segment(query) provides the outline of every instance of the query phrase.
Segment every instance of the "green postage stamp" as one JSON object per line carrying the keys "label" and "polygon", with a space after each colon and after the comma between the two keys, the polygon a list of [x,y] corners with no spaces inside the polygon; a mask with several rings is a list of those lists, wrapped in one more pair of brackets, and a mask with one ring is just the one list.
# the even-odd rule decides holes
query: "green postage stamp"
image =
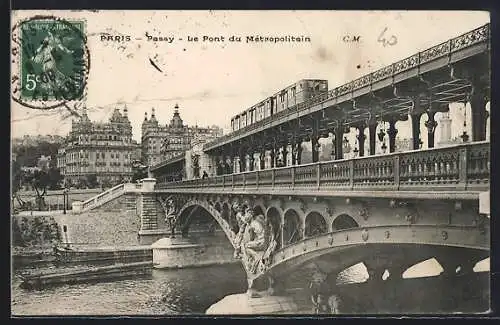
{"label": "green postage stamp", "polygon": [[18,73],[17,86],[15,99],[20,103],[38,108],[50,108],[59,106],[69,101],[77,101],[83,98],[90,64],[85,34],[85,21],[68,21],[53,17],[36,17],[20,22],[17,26],[16,32],[18,49],[14,53],[19,55],[18,60]]}

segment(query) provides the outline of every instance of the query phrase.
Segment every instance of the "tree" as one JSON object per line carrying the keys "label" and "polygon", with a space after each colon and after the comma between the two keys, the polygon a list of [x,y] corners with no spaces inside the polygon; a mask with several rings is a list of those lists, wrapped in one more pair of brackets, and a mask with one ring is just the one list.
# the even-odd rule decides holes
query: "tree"
{"label": "tree", "polygon": [[26,173],[26,181],[32,184],[37,196],[36,199],[37,206],[39,211],[41,211],[45,204],[44,200],[44,196],[50,183],[50,177],[48,171],[44,170],[33,170],[35,171]]}
{"label": "tree", "polygon": [[[39,211],[43,209],[45,205],[44,197],[48,189],[56,189],[60,188],[60,184],[62,179],[59,169],[55,168],[44,168],[42,169],[36,169],[32,171],[28,171],[22,172],[21,170],[20,176],[16,175],[20,172],[18,170],[13,170],[13,182],[19,182],[16,184],[20,184],[24,182],[31,184],[37,195],[36,199],[36,203]],[[25,204],[17,194],[18,201],[22,207]],[[13,186],[13,190],[17,188]]]}
{"label": "tree", "polygon": [[22,187],[22,185],[25,180],[24,173],[21,168],[21,166],[17,160],[12,162],[12,193],[13,199],[15,198],[18,202],[21,207],[25,205],[25,203],[19,195],[19,191]]}
{"label": "tree", "polygon": [[106,178],[103,178],[102,182],[101,180],[101,184],[103,189],[107,188],[111,188],[111,182],[109,178],[107,176]]}
{"label": "tree", "polygon": [[80,177],[78,181],[78,183],[77,188],[84,189],[88,187],[88,185],[87,178],[85,177]]}
{"label": "tree", "polygon": [[97,175],[95,174],[91,174],[86,177],[86,180],[89,187],[90,188],[94,189],[95,188],[100,184],[98,184]]}
{"label": "tree", "polygon": [[17,160],[21,166],[36,166],[39,158],[43,155],[52,157],[50,163],[51,167],[55,167],[57,161],[56,157],[59,149],[61,145],[60,143],[50,143],[45,141],[41,141],[36,145],[21,145],[13,147],[13,150],[17,155],[16,161]]}
{"label": "tree", "polygon": [[134,161],[133,163],[132,161],[132,172],[133,170],[132,182],[136,182],[138,180],[149,177],[148,176],[148,168],[147,166],[142,164],[138,161]]}
{"label": "tree", "polygon": [[49,176],[49,189],[54,190],[59,189],[61,188],[61,184],[63,180],[63,176],[61,174],[59,169],[55,167],[52,167],[47,171]]}

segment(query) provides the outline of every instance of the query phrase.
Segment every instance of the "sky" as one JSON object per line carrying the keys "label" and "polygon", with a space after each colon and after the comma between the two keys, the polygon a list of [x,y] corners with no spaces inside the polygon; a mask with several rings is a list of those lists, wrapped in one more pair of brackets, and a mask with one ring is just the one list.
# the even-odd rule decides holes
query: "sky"
{"label": "sky", "polygon": [[[231,117],[300,79],[308,78],[328,80],[330,89],[425,49],[462,34],[489,22],[489,12],[471,11],[52,11],[53,15],[67,19],[85,19],[91,63],[88,79],[86,105],[90,119],[94,121],[107,121],[115,108],[127,107],[133,128],[133,138],[140,141],[140,127],[146,111],[150,115],[151,109],[155,108],[157,119],[165,125],[171,119],[175,104],[179,104],[181,116],[186,124],[200,126],[217,125],[228,129]],[[65,135],[70,131],[71,122],[63,108],[40,112],[11,102],[11,137],[18,137],[28,134],[52,134]],[[245,43],[246,36],[303,36],[311,38],[311,42],[269,43]],[[463,105],[452,111],[454,133],[461,132]],[[17,11],[12,14],[12,26],[20,19],[47,12]],[[130,42],[101,41],[104,32],[114,36],[131,36]],[[147,41],[147,36],[175,37],[173,41]],[[225,37],[225,42],[203,42],[203,36]],[[344,42],[344,36],[359,36],[359,42]],[[380,43],[380,36],[397,41],[392,45]],[[402,127],[398,136],[409,137],[409,128]],[[242,42],[228,42],[229,36],[242,36]],[[187,36],[200,38],[199,42],[187,42]],[[161,72],[150,63],[151,58]]]}

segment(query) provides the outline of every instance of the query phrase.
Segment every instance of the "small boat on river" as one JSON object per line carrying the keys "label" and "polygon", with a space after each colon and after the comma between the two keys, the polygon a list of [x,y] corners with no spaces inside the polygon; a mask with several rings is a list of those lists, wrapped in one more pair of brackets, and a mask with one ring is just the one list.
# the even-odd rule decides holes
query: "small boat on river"
{"label": "small boat on river", "polygon": [[101,266],[91,267],[87,266],[47,273],[25,274],[20,276],[22,280],[21,287],[27,289],[40,289],[46,286],[61,284],[73,284],[77,283],[99,281],[132,277],[142,275],[147,275],[151,273],[153,264],[151,260],[146,262],[141,262],[117,264],[106,266]]}

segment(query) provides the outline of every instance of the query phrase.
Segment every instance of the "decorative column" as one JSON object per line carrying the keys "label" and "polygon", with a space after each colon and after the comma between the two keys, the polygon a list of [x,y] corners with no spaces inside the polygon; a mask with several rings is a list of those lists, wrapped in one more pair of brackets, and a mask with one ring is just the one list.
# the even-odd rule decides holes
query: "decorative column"
{"label": "decorative column", "polygon": [[434,139],[435,131],[437,124],[437,123],[434,118],[436,112],[432,110],[427,110],[428,119],[425,123],[426,128],[427,126],[428,134],[428,148],[433,148],[434,146]]}
{"label": "decorative column", "polygon": [[472,126],[472,141],[482,141],[486,140],[486,125],[488,116],[488,112],[486,110],[486,104],[488,101],[487,97],[484,93],[484,89],[480,89],[473,94],[470,98]]}
{"label": "decorative column", "polygon": [[339,124],[335,130],[335,160],[338,160],[343,159],[343,140],[344,128],[340,121],[339,120]]}
{"label": "decorative column", "polygon": [[412,145],[411,150],[416,150],[420,149],[421,142],[420,133],[420,124],[422,113],[413,113],[415,114],[410,114],[412,131]]}
{"label": "decorative column", "polygon": [[388,121],[389,125],[389,128],[387,132],[389,136],[389,152],[391,153],[395,152],[395,141],[398,130],[396,129],[395,124],[397,121],[394,119],[392,119]]}
{"label": "decorative column", "polygon": [[288,153],[287,148],[288,144],[289,143],[285,142],[282,147],[283,167],[287,166],[287,157]]}
{"label": "decorative column", "polygon": [[364,149],[365,141],[366,137],[364,133],[366,126],[364,123],[358,126],[358,132],[359,132],[357,136],[359,147],[359,155],[360,157],[364,156]]}
{"label": "decorative column", "polygon": [[441,131],[440,134],[440,139],[438,144],[439,146],[443,146],[449,144],[451,140],[451,127],[452,121],[449,116],[449,112],[444,112],[446,113],[443,113],[439,123]]}
{"label": "decorative column", "polygon": [[239,156],[235,156],[233,160],[233,173],[237,173],[241,172],[240,167],[241,166],[240,162],[240,158]]}
{"label": "decorative column", "polygon": [[296,145],[296,164],[299,165],[301,164],[302,145],[302,141],[299,139]]}
{"label": "decorative column", "polygon": [[335,160],[336,158],[336,138],[335,133],[333,130],[331,138],[332,144],[332,150],[330,154],[332,160]]}
{"label": "decorative column", "polygon": [[270,151],[270,168],[274,168],[275,167],[276,145],[275,140],[273,143],[273,147]]}
{"label": "decorative column", "polygon": [[260,150],[259,154],[259,158],[260,170],[262,170],[266,168],[265,165],[265,161],[266,151],[264,147],[263,146]]}
{"label": "decorative column", "polygon": [[376,131],[377,125],[376,121],[370,121],[369,126],[368,124],[369,132],[369,155],[375,155],[376,149]]}
{"label": "decorative column", "polygon": [[316,134],[312,133],[310,137],[311,146],[312,156],[312,162],[314,163],[319,161],[319,152],[318,150],[319,144],[318,142],[319,138]]}
{"label": "decorative column", "polygon": [[225,161],[224,168],[225,174],[232,174],[234,169],[234,164],[231,158],[231,156],[227,156]]}
{"label": "decorative column", "polygon": [[314,163],[319,161],[319,118],[320,118],[318,114],[314,114],[313,117],[312,132],[310,136],[312,155],[312,162]]}
{"label": "decorative column", "polygon": [[296,165],[296,140],[295,135],[294,135],[291,142],[291,162],[292,166],[295,165]]}
{"label": "decorative column", "polygon": [[245,171],[246,163],[246,157],[245,153],[241,144],[240,145],[238,159],[239,167],[239,171],[237,172],[243,172]]}

